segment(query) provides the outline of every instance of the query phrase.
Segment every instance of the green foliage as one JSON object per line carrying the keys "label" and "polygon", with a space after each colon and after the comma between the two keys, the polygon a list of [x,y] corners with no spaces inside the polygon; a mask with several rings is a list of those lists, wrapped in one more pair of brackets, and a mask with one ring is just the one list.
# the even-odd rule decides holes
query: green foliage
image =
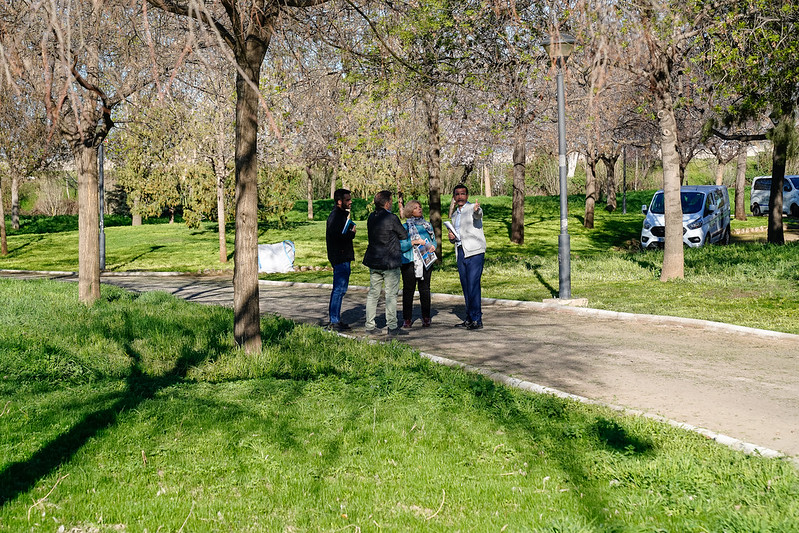
{"label": "green foliage", "polygon": [[756,0],[752,2],[739,2],[726,4],[714,10],[716,24],[709,27],[705,35],[707,47],[703,58],[703,65],[711,76],[716,78],[715,90],[726,98],[734,98],[734,106],[727,109],[727,122],[732,123],[753,119],[758,120],[763,112],[773,111],[775,118],[785,116],[786,106],[794,108],[799,70],[799,44],[795,38],[799,13],[799,6],[791,2],[773,2],[769,0]]}
{"label": "green foliage", "polygon": [[145,217],[160,216],[166,208],[174,212],[182,202],[181,187],[182,165],[177,164],[180,140],[177,124],[180,118],[174,115],[176,107],[168,107],[161,104],[148,106],[123,130],[113,137],[113,141],[109,145],[109,155],[120,160],[117,176],[118,185],[126,191],[129,205],[132,214]]}
{"label": "green foliage", "polygon": [[789,463],[741,455],[697,435],[639,417],[625,417],[606,409],[506,388],[483,377],[431,363],[400,343],[372,345],[271,316],[263,319],[264,350],[259,354],[247,355],[234,347],[231,310],[191,304],[158,292],[138,297],[106,286],[99,304],[89,308],[78,303],[70,283],[0,281],[0,297],[5,303],[0,320],[0,530],[130,531],[317,531],[350,529],[406,531],[501,530],[565,531],[790,531],[799,520],[799,475]]}
{"label": "green foliage", "polygon": [[[203,164],[191,166],[187,168],[182,179],[181,188],[184,193],[182,205],[183,217],[187,225],[191,228],[199,228],[202,220],[217,220],[217,179],[210,167]],[[231,221],[234,213],[234,207],[233,200],[235,196],[233,175],[229,175],[224,188],[225,214],[226,221]]]}
{"label": "green foliage", "polygon": [[264,166],[259,169],[258,178],[259,212],[259,218],[263,221],[276,221],[280,227],[286,223],[286,214],[293,208],[296,198],[294,194],[298,183],[303,179],[304,170],[298,167],[283,167],[275,168],[268,166]]}

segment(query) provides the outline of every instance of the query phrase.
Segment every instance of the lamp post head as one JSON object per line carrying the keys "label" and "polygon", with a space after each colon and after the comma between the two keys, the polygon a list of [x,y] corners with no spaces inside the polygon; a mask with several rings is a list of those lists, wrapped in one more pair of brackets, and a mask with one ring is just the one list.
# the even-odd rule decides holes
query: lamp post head
{"label": "lamp post head", "polygon": [[559,33],[552,36],[548,36],[540,43],[550,57],[557,60],[565,62],[572,53],[576,40],[571,34],[565,33]]}

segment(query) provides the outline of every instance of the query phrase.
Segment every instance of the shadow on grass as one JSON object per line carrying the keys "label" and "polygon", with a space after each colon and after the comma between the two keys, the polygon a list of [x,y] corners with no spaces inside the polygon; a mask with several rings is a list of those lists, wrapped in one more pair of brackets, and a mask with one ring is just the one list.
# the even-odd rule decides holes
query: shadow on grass
{"label": "shadow on grass", "polygon": [[13,258],[21,253],[26,248],[45,239],[43,235],[40,235],[35,238],[29,240],[23,244],[19,246],[8,249],[8,253],[7,258]]}
{"label": "shadow on grass", "polygon": [[[558,465],[568,481],[581,496],[577,504],[588,522],[602,523],[609,527],[606,509],[610,507],[611,500],[605,492],[592,485],[595,472],[591,457],[595,455],[595,450],[604,448],[613,453],[629,457],[641,457],[651,455],[655,450],[654,444],[646,438],[631,433],[617,421],[600,416],[595,418],[592,414],[563,400],[547,394],[530,394],[512,390],[496,383],[481,375],[467,374],[470,390],[475,402],[502,427],[512,431],[519,443],[533,441],[550,442],[538,452],[550,458]],[[520,401],[516,395],[524,395],[525,399]]]}
{"label": "shadow on grass", "polygon": [[627,246],[629,242],[640,237],[642,220],[638,219],[604,219],[596,223],[596,231],[592,231],[588,233],[588,238],[599,247],[604,248],[623,248]]}
{"label": "shadow on grass", "polygon": [[[0,472],[0,507],[34,488],[38,482],[72,459],[84,445],[99,433],[116,425],[120,414],[135,409],[144,402],[151,399],[160,391],[182,381],[189,369],[225,349],[219,342],[230,328],[230,323],[226,321],[212,326],[213,332],[207,335],[211,341],[200,348],[185,348],[175,362],[171,370],[161,376],[146,375],[142,367],[141,355],[134,346],[142,330],[155,331],[174,330],[175,325],[168,317],[148,316],[144,322],[141,317],[135,319],[126,311],[119,326],[110,331],[100,323],[86,334],[109,336],[122,347],[133,364],[126,381],[126,389],[112,406],[87,415],[69,429],[43,446],[28,459],[10,464]],[[189,328],[181,328],[177,334],[190,337],[195,333]],[[185,346],[194,346],[188,342]]]}
{"label": "shadow on grass", "polygon": [[149,254],[157,251],[166,247],[162,245],[153,245],[147,250],[127,260],[126,262],[122,263],[115,268],[115,270],[122,270],[127,266],[134,263],[141,258]]}
{"label": "shadow on grass", "polygon": [[[20,229],[14,229],[8,228],[8,235],[57,233],[64,232],[78,231],[78,215],[58,215],[54,216],[40,215],[20,216]],[[111,215],[105,215],[103,219],[104,227],[131,226],[133,222],[129,216]],[[167,218],[156,217],[142,220],[144,225],[159,224],[163,224],[168,222]]]}

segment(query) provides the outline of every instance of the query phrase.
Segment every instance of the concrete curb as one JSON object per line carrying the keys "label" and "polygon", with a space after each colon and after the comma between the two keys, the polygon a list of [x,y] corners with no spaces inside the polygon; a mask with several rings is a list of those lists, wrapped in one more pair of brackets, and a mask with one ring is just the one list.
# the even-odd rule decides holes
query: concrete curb
{"label": "concrete curb", "polygon": [[[497,383],[513,388],[539,394],[548,394],[559,398],[589,405],[604,407],[628,416],[639,416],[683,430],[696,433],[716,442],[733,450],[742,452],[748,455],[785,460],[791,463],[795,468],[799,469],[799,456],[787,456],[781,452],[715,432],[706,428],[696,426],[642,411],[602,402],[516,378],[507,375],[428,353],[419,350],[420,356],[429,360],[434,363],[468,372],[479,374]],[[363,338],[351,334],[336,332],[339,336],[375,344],[383,341],[367,337]]]}
{"label": "concrete curb", "polygon": [[744,441],[703,428],[680,422],[657,415],[593,400],[583,397],[515,378],[499,373],[423,352],[419,352],[421,356],[442,365],[480,374],[495,382],[514,388],[541,394],[549,394],[560,398],[574,401],[585,404],[605,407],[626,415],[639,416],[699,434],[731,449],[751,455],[773,458],[785,459],[792,463],[795,467],[799,468],[799,457],[789,457],[778,451]]}

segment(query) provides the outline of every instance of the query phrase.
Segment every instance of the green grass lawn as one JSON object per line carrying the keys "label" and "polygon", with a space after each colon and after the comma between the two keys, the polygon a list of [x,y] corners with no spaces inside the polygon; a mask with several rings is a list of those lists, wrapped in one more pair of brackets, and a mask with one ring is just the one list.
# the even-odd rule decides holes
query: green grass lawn
{"label": "green grass lawn", "polygon": [[639,417],[626,417],[606,409],[506,388],[474,374],[433,364],[400,343],[373,345],[274,317],[263,318],[264,351],[252,357],[234,348],[231,310],[188,303],[163,293],[132,294],[104,285],[100,302],[89,308],[77,303],[75,284],[0,280],[0,531],[66,531],[70,532],[161,531],[551,531],[588,532],[678,531],[795,532],[799,523],[799,474],[788,462],[742,455],[695,434]]}
{"label": "green grass lawn", "polygon": [[[643,218],[639,206],[650,202],[653,190],[628,194],[628,214],[597,209],[595,229],[583,228],[584,197],[570,197],[571,272],[572,296],[587,298],[591,307],[617,311],[692,317],[799,334],[799,245],[795,240],[779,247],[751,241],[751,235],[743,235],[728,247],[711,246],[701,249],[685,249],[685,279],[663,283],[659,281],[663,252],[638,252],[636,245]],[[509,241],[511,215],[509,197],[475,198],[484,205],[488,251],[483,283],[483,297],[538,301],[558,295],[557,237],[559,230],[558,197],[528,197],[525,212],[525,245],[513,245]],[[106,269],[113,271],[141,270],[197,272],[232,271],[233,227],[227,228],[229,263],[219,263],[216,225],[208,222],[195,230],[180,224],[153,223],[137,227],[125,225],[125,219],[112,219],[106,230]],[[24,219],[22,230],[9,232],[9,256],[0,257],[0,269],[77,270],[77,220],[73,217]],[[293,240],[297,251],[295,265],[309,270],[287,274],[262,275],[266,279],[331,283],[332,273],[328,268],[324,238],[325,220],[332,206],[332,200],[314,201],[314,220],[308,221],[306,203],[298,202],[284,226],[262,224],[260,243]],[[367,201],[359,199],[354,202],[354,215],[359,231],[355,241],[356,253],[351,284],[368,285],[368,271],[360,262],[366,248]],[[443,263],[432,276],[433,291],[458,294],[460,289],[452,246],[446,241],[440,250]],[[765,226],[765,217],[750,217],[745,221],[732,220],[733,229]],[[786,225],[795,233],[795,221],[786,218]]]}

